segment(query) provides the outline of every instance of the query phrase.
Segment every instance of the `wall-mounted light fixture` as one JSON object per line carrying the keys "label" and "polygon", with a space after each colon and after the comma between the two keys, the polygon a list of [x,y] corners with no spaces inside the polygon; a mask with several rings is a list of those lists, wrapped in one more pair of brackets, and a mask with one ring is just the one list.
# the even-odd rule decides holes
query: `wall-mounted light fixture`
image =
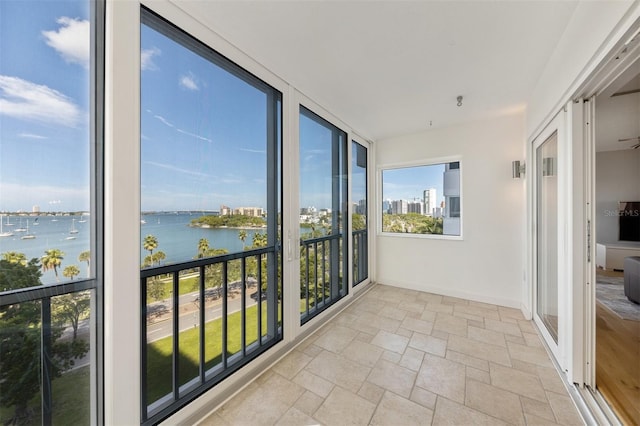
{"label": "wall-mounted light fixture", "polygon": [[516,161],[512,161],[512,177],[515,178],[522,178],[525,173],[525,168],[526,170],[525,164],[520,162],[519,160],[514,160]]}

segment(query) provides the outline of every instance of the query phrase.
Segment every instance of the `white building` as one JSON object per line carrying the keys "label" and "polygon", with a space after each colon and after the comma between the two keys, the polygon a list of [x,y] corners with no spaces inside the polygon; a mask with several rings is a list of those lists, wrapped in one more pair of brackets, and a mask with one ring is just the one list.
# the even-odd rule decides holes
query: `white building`
{"label": "white building", "polygon": [[437,192],[435,188],[430,188],[423,191],[424,215],[434,215],[433,211],[437,206]]}
{"label": "white building", "polygon": [[445,207],[443,225],[443,234],[448,235],[460,235],[461,211],[460,184],[460,162],[452,162],[446,164],[443,179],[443,189],[445,200]]}

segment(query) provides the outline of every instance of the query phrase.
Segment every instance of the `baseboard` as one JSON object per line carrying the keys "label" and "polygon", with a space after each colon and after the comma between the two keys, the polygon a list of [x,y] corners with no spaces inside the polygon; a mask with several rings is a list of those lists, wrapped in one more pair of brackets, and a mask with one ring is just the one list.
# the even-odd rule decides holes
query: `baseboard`
{"label": "baseboard", "polygon": [[446,288],[433,285],[427,283],[405,282],[397,280],[387,279],[378,280],[378,284],[419,291],[459,298],[506,307],[522,310],[522,304],[520,300],[515,300],[464,291],[450,288]]}

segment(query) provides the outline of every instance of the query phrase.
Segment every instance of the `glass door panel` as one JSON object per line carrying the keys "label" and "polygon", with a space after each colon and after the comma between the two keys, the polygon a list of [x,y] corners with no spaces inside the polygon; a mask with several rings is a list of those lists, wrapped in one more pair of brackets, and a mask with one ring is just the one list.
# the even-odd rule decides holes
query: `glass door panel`
{"label": "glass door panel", "polygon": [[367,158],[368,152],[366,147],[352,140],[352,170],[351,174],[352,188],[353,211],[352,216],[352,244],[353,284],[354,286],[364,281],[368,278],[368,239],[367,228],[368,222],[367,211],[368,207],[367,192]]}
{"label": "glass door panel", "polygon": [[537,249],[537,269],[536,314],[557,345],[558,343],[558,182],[556,169],[558,153],[558,135],[556,131],[540,145],[536,149],[536,215],[537,229],[536,233]]}

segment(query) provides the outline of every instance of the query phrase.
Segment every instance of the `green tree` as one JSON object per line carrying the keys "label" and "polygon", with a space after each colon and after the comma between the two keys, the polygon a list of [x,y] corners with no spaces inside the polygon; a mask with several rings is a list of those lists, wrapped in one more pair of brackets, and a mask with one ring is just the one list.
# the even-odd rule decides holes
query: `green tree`
{"label": "green tree", "polygon": [[267,246],[267,234],[263,233],[255,233],[252,239],[252,243],[254,248],[265,247]]}
{"label": "green tree", "polygon": [[155,250],[158,246],[158,241],[156,237],[152,235],[147,235],[144,239],[143,244],[143,248],[148,251],[149,251],[151,257],[152,255],[153,257],[153,250]]}
{"label": "green tree", "polygon": [[247,237],[247,233],[246,230],[242,229],[241,229],[238,236],[239,238],[242,242],[243,246],[243,252],[245,249],[245,241]]}
{"label": "green tree", "polygon": [[65,267],[63,271],[63,276],[72,280],[74,279],[74,277],[80,274],[80,272],[79,268],[75,265],[71,265],[66,267]]}
{"label": "green tree", "polygon": [[[33,424],[32,413],[27,406],[40,389],[40,379],[41,375],[40,360],[41,347],[43,343],[41,337],[42,304],[37,302],[24,302],[0,307],[0,382],[2,389],[0,393],[0,407],[14,407],[13,415],[7,424]],[[74,360],[83,357],[88,352],[88,344],[81,339],[70,341],[59,339],[62,334],[63,328],[52,323],[51,332],[51,369],[47,372],[52,380],[74,365]],[[40,286],[41,266],[38,259],[33,259],[25,264],[2,259],[0,263],[0,286],[4,291]]]}
{"label": "green tree", "polygon": [[203,258],[208,251],[209,249],[209,243],[207,239],[205,238],[201,238],[198,243],[198,254],[197,258]]}
{"label": "green tree", "polygon": [[27,264],[27,260],[25,254],[13,251],[9,251],[2,254],[3,259],[6,260],[11,263],[18,263],[24,266]]}
{"label": "green tree", "polygon": [[90,276],[90,259],[91,261],[90,251],[84,251],[80,253],[78,257],[78,261],[87,263],[87,278],[91,277]]}
{"label": "green tree", "polygon": [[43,271],[53,270],[57,281],[59,282],[58,269],[61,265],[62,261],[64,258],[65,253],[58,249],[49,249],[45,251],[45,256],[41,257],[42,267]]}
{"label": "green tree", "polygon": [[152,255],[151,254],[152,265],[156,265],[154,264],[161,265],[159,264],[163,261],[162,260],[166,259],[166,254],[162,251],[157,251],[157,252]]}
{"label": "green tree", "polygon": [[[90,294],[87,290],[82,292],[62,295],[53,299],[53,311],[60,326],[65,327],[69,322],[72,326],[73,330],[73,339],[76,340],[80,321],[87,317],[90,309]],[[69,268],[74,266],[65,267],[65,271]]]}

